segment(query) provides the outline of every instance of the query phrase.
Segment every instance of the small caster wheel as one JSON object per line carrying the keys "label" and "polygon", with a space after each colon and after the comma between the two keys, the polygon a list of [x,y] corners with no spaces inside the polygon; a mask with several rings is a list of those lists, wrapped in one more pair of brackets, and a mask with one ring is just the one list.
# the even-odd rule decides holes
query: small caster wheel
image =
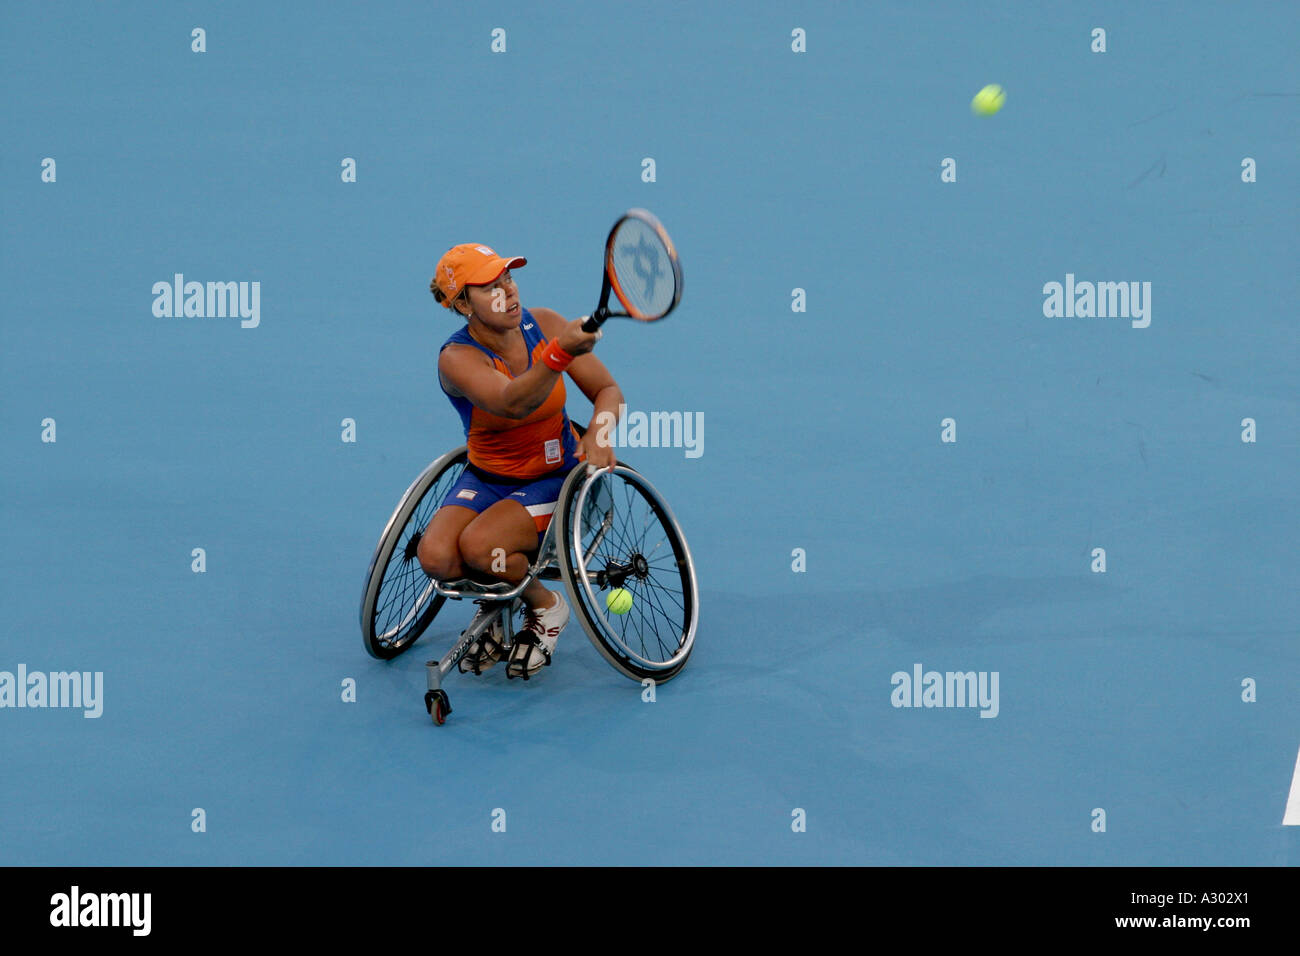
{"label": "small caster wheel", "polygon": [[425,699],[426,710],[432,718],[435,724],[440,726],[444,724],[447,717],[452,711],[448,696],[444,690],[439,689],[426,692]]}

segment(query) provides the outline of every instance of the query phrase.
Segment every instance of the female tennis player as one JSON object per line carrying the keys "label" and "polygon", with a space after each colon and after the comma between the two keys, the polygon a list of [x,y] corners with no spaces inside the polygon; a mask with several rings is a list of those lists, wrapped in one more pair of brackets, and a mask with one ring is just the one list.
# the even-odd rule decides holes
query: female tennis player
{"label": "female tennis player", "polygon": [[[449,584],[473,571],[515,585],[525,577],[551,519],[560,490],[569,471],[582,460],[595,469],[614,466],[613,448],[598,444],[596,423],[601,414],[616,416],[624,396],[604,364],[591,353],[601,334],[582,331],[584,317],[569,322],[550,308],[523,309],[511,270],[527,264],[523,257],[502,257],[483,244],[471,243],[455,246],[440,259],[430,288],[438,302],[466,320],[441,346],[438,364],[439,383],[460,416],[466,434],[469,464],[421,536],[417,555],[427,574]],[[570,613],[565,599],[535,579],[522,591],[526,622],[518,632],[507,666],[507,677],[531,675],[548,662]],[[500,626],[471,646],[459,665],[462,671],[482,672],[501,659]],[[565,413],[565,371],[594,405],[592,423],[581,438]]]}

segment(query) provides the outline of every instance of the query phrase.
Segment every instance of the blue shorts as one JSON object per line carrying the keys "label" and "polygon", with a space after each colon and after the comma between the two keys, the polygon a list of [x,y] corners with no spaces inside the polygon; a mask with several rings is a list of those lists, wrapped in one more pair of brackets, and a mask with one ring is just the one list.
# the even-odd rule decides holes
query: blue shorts
{"label": "blue shorts", "polygon": [[530,480],[513,479],[484,472],[468,464],[460,478],[442,502],[442,506],[453,505],[467,508],[480,514],[498,501],[508,499],[517,501],[524,506],[536,525],[539,545],[552,518],[561,488],[571,468],[566,467],[556,472]]}

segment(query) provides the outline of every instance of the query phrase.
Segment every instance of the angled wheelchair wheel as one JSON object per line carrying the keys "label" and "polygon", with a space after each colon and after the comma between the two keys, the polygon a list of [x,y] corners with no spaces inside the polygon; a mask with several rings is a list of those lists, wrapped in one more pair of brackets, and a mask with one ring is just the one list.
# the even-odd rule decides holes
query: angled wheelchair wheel
{"label": "angled wheelchair wheel", "polygon": [[432,582],[419,563],[417,551],[423,531],[463,471],[467,461],[466,447],[462,446],[440,457],[421,473],[406,491],[382,532],[368,571],[361,607],[360,623],[366,650],[372,657],[390,660],[408,649],[427,628],[447,598],[437,593]]}
{"label": "angled wheelchair wheel", "polygon": [[[562,487],[555,511],[557,564],[588,638],[615,669],[631,679],[664,682],[680,672],[692,650],[698,622],[698,590],[691,555],[684,536],[669,507],[647,479],[628,466],[619,463],[613,471],[587,476],[585,464],[575,467]],[[630,591],[633,607],[625,614],[616,614],[606,606],[610,594],[617,587]]]}

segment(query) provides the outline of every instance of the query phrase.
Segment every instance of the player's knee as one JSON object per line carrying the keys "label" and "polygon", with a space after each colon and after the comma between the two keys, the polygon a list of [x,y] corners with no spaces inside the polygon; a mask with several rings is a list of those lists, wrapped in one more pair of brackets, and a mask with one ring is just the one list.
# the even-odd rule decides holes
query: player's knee
{"label": "player's knee", "polygon": [[490,536],[477,529],[471,524],[461,534],[458,541],[459,552],[466,564],[478,571],[487,572],[494,570],[494,561],[498,565],[504,552],[499,543],[492,540]]}
{"label": "player's knee", "polygon": [[483,537],[472,525],[465,528],[461,533],[457,543],[460,555],[467,565],[476,569],[481,569],[483,562]]}
{"label": "player's knee", "polygon": [[460,556],[454,541],[439,540],[435,535],[426,534],[421,537],[417,550],[417,558],[425,573],[439,580],[447,580],[459,575]]}

